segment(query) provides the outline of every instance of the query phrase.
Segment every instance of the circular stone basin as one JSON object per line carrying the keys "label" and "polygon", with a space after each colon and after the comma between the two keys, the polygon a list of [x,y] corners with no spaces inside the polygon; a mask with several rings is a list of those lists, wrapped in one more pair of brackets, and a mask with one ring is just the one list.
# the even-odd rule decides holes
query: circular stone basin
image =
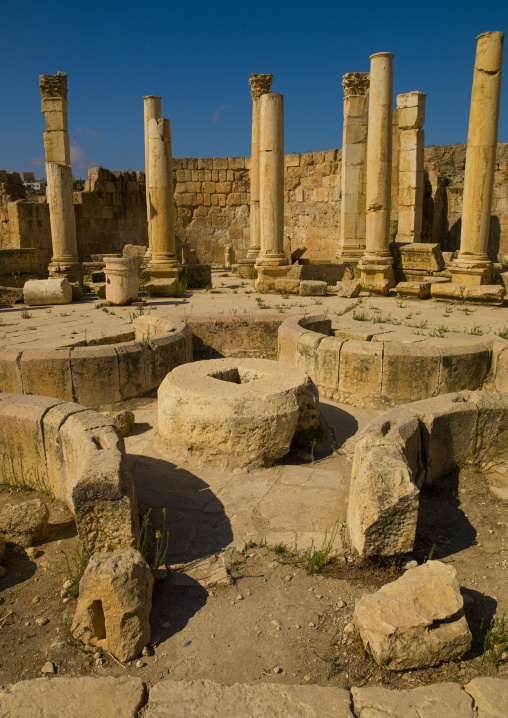
{"label": "circular stone basin", "polygon": [[158,391],[158,435],[166,450],[178,460],[212,464],[221,470],[242,469],[270,466],[275,460],[284,456],[289,450],[292,438],[299,430],[319,427],[319,403],[317,389],[306,373],[298,368],[263,359],[227,358],[195,362],[177,367],[165,377]]}

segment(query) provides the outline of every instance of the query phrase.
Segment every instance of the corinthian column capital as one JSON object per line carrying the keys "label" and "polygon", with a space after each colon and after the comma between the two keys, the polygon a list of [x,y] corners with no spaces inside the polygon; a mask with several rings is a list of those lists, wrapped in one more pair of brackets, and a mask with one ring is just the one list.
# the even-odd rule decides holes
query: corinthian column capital
{"label": "corinthian column capital", "polygon": [[39,75],[39,85],[42,99],[50,99],[57,98],[65,100],[67,99],[67,73],[59,72],[55,75]]}
{"label": "corinthian column capital", "polygon": [[370,73],[366,72],[352,72],[344,75],[343,77],[342,84],[345,97],[354,96],[361,96],[365,95],[369,88],[370,82]]}
{"label": "corinthian column capital", "polygon": [[273,74],[250,74],[249,84],[251,88],[252,100],[258,100],[264,94],[268,94],[272,90],[270,90],[273,78]]}

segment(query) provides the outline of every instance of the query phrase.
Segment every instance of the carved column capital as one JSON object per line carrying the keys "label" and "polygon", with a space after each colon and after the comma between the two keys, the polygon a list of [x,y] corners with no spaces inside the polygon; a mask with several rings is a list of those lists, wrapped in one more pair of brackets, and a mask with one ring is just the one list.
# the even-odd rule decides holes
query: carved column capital
{"label": "carved column capital", "polygon": [[366,94],[370,85],[370,73],[366,72],[352,72],[350,73],[346,73],[343,77],[342,84],[345,97],[354,96],[362,96]]}
{"label": "carved column capital", "polygon": [[42,99],[57,98],[67,100],[67,73],[59,72],[55,75],[39,75],[39,83]]}
{"label": "carved column capital", "polygon": [[261,95],[270,93],[273,76],[272,74],[251,74],[250,76],[249,83],[251,90],[252,99],[255,100],[260,99]]}

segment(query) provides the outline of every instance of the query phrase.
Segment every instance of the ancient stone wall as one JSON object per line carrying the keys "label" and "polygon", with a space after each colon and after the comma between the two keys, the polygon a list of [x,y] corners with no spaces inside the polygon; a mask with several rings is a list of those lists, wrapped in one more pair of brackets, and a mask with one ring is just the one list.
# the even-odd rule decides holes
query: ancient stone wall
{"label": "ancient stone wall", "polygon": [[[225,158],[192,158],[174,159],[177,252],[181,242],[190,242],[200,262],[224,263],[224,245],[233,245],[235,261],[246,256],[249,240],[249,157]],[[341,150],[333,149],[285,156],[285,249],[287,253],[302,247],[308,248],[303,258],[332,261],[337,251],[340,233],[341,211]],[[92,168],[83,192],[75,193],[78,248],[81,256],[121,252],[125,244],[147,244],[144,172],[111,172],[102,168]],[[425,148],[425,195],[423,213],[422,241],[439,242],[444,250],[453,251],[459,247],[466,144]],[[0,249],[39,246],[50,256],[51,246],[48,208],[46,202],[27,200],[19,175],[0,171]],[[508,143],[498,144],[489,252],[494,261],[508,254]]]}

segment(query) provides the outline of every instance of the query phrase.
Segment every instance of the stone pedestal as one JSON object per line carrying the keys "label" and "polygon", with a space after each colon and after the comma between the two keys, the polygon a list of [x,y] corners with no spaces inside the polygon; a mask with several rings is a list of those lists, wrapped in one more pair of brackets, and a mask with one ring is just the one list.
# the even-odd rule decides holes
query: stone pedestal
{"label": "stone pedestal", "polygon": [[263,291],[274,290],[273,279],[286,275],[289,270],[289,263],[284,251],[283,233],[284,223],[284,143],[283,96],[279,94],[264,94],[261,98],[260,129],[260,223],[261,253],[256,262],[258,277],[256,281],[256,289]]}
{"label": "stone pedestal", "polygon": [[260,135],[260,99],[262,95],[270,93],[273,75],[269,74],[251,74],[249,81],[253,103],[252,114],[251,159],[249,174],[250,178],[250,232],[249,247],[246,259],[253,263],[260,254],[260,221],[259,217],[260,205],[259,147]]}
{"label": "stone pedestal", "polygon": [[139,261],[135,259],[105,256],[106,296],[106,300],[115,305],[123,305],[128,304],[137,299],[139,288]]}
{"label": "stone pedestal", "polygon": [[342,167],[341,188],[342,194],[340,239],[336,257],[339,262],[358,261],[364,254],[366,230],[365,223],[365,190],[366,176],[365,172],[368,120],[369,73],[348,73],[343,76],[344,102],[344,113],[342,155]]}
{"label": "stone pedestal", "polygon": [[366,251],[359,265],[362,286],[366,288],[382,279],[389,281],[391,286],[395,284],[393,276],[392,259],[389,247],[392,147],[392,69],[393,53],[383,52],[371,55],[367,156],[366,209]]}
{"label": "stone pedestal", "polygon": [[149,178],[149,159],[150,155],[149,144],[149,122],[154,119],[157,120],[162,117],[161,110],[161,96],[146,96],[143,98],[144,104],[144,135],[145,157],[145,181],[147,200],[148,243],[148,249],[145,258],[148,263],[152,257],[152,243],[150,217],[150,207],[148,199],[149,187],[150,187]]}
{"label": "stone pedestal", "polygon": [[176,256],[175,227],[175,217],[171,144],[170,120],[165,119],[151,119],[149,123],[149,187],[147,198],[149,213],[149,223],[152,241],[152,257],[147,268],[152,279],[177,278],[181,267]]}
{"label": "stone pedestal", "polygon": [[50,277],[66,278],[71,282],[82,281],[82,275],[77,248],[70,153],[68,129],[67,74],[60,72],[55,75],[41,75],[38,80],[42,98],[40,110],[44,113],[46,130],[44,134],[44,143],[46,159],[47,187],[47,195],[50,217],[53,256],[48,268]]}
{"label": "stone pedestal", "polygon": [[477,36],[477,45],[471,102],[465,171],[460,252],[452,267],[452,281],[461,284],[489,284],[492,265],[487,254],[491,217],[491,211],[499,113],[504,36],[503,32],[487,32]]}

